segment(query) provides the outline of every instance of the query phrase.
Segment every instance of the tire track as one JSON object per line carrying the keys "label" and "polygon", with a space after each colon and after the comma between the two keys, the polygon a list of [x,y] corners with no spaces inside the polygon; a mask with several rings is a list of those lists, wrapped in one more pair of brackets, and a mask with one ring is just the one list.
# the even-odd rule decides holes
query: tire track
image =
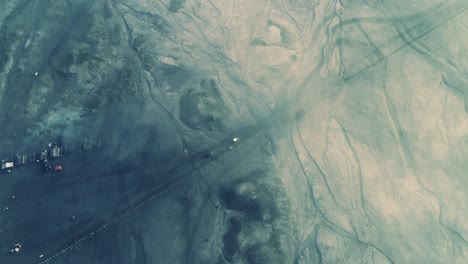
{"label": "tire track", "polygon": [[467,6],[459,10],[453,15],[445,19],[426,30],[410,40],[403,42],[405,43],[388,54],[378,59],[374,62],[367,66],[347,76],[342,77],[344,82],[348,81],[365,72],[377,65],[386,60],[400,51],[405,48],[418,41],[435,30],[446,24],[450,21],[456,18],[464,13],[467,9]]}
{"label": "tire track", "polygon": [[[178,176],[173,180],[160,187],[157,187],[156,190],[152,191],[144,198],[140,200],[132,206],[126,209],[120,214],[114,217],[109,221],[102,225],[97,228],[94,228],[73,242],[51,254],[46,258],[37,263],[42,264],[47,263],[70,250],[74,247],[90,239],[100,232],[102,232],[110,226],[115,224],[127,216],[131,214],[141,207],[148,204],[156,198],[161,196],[169,191],[185,180],[189,176],[193,176],[197,173],[201,173],[201,170],[212,164],[213,161],[221,159],[226,154],[231,152],[229,149],[223,152],[214,160],[202,162],[201,165],[190,172],[186,173],[183,173],[179,176]],[[235,149],[237,149],[249,142],[254,140],[255,136],[253,136],[248,139],[237,145]],[[254,151],[258,147],[255,143],[250,149],[250,153]],[[246,158],[248,154],[243,155],[241,160]],[[236,165],[240,164],[239,160]]]}

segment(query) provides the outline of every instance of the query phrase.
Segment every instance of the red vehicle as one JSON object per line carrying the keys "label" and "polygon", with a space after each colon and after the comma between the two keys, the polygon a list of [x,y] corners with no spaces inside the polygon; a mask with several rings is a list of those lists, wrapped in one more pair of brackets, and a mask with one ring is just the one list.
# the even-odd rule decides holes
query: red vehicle
{"label": "red vehicle", "polygon": [[54,168],[54,171],[60,171],[64,168],[62,166],[58,165],[57,164]]}

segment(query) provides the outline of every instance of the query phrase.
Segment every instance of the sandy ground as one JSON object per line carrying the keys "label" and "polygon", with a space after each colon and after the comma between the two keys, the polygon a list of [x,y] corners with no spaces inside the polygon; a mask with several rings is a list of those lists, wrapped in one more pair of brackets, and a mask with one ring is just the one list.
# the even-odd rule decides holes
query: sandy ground
{"label": "sandy ground", "polygon": [[[76,151],[53,162],[65,167],[61,173],[44,172],[36,163],[0,175],[0,263],[420,263],[463,263],[468,259],[467,182],[468,161],[467,30],[467,1],[295,1],[75,0],[52,1],[4,0],[0,5],[0,158],[38,151],[59,137],[76,144],[86,138],[103,140],[102,150]],[[19,255],[8,252],[16,242],[23,244]],[[236,135],[240,142],[230,141]]]}

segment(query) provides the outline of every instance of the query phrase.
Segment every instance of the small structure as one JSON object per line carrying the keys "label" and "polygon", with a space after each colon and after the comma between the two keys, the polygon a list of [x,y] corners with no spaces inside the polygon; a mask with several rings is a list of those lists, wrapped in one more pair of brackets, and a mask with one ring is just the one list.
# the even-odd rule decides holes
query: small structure
{"label": "small structure", "polygon": [[101,149],[102,145],[102,141],[100,140],[85,139],[82,144],[81,147],[82,150],[86,150]]}
{"label": "small structure", "polygon": [[4,170],[8,170],[14,167],[14,162],[2,161],[2,164],[1,169]]}
{"label": "small structure", "polygon": [[94,115],[95,113],[95,109],[90,108],[86,108],[88,109],[85,109],[83,113],[79,116],[81,117],[84,117]]}
{"label": "small structure", "polygon": [[237,136],[236,138],[235,136],[232,140],[233,143],[236,143],[238,140]]}
{"label": "small structure", "polygon": [[47,150],[45,150],[41,152],[40,155],[40,160],[43,161],[47,160],[48,155]]}
{"label": "small structure", "polygon": [[85,150],[89,150],[93,149],[94,142],[92,141],[94,140],[91,140],[85,139],[82,147],[84,151]]}
{"label": "small structure", "polygon": [[93,145],[93,149],[101,149],[101,144],[102,144],[101,140],[94,140]]}
{"label": "small structure", "polygon": [[62,154],[68,154],[72,152],[72,145],[65,143],[63,143],[62,146]]}
{"label": "small structure", "polygon": [[36,162],[36,153],[32,153],[28,155],[28,163],[31,163]]}
{"label": "small structure", "polygon": [[60,157],[61,151],[61,149],[57,146],[53,146],[50,152],[51,152],[51,158],[56,158]]}
{"label": "small structure", "polygon": [[14,248],[9,251],[12,253],[19,253],[21,249],[22,245],[18,243],[16,244],[15,244]]}
{"label": "small structure", "polygon": [[20,166],[25,165],[28,163],[28,159],[26,155],[18,155],[17,153],[16,158],[16,166]]}

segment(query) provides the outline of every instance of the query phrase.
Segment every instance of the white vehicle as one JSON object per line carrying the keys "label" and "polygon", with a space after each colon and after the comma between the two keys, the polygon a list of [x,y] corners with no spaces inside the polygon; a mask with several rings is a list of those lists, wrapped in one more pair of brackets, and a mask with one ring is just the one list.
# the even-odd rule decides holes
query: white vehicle
{"label": "white vehicle", "polygon": [[239,140],[237,137],[235,137],[231,140],[235,143]]}
{"label": "white vehicle", "polygon": [[229,148],[227,149],[232,150],[233,148],[233,146],[229,146]]}

